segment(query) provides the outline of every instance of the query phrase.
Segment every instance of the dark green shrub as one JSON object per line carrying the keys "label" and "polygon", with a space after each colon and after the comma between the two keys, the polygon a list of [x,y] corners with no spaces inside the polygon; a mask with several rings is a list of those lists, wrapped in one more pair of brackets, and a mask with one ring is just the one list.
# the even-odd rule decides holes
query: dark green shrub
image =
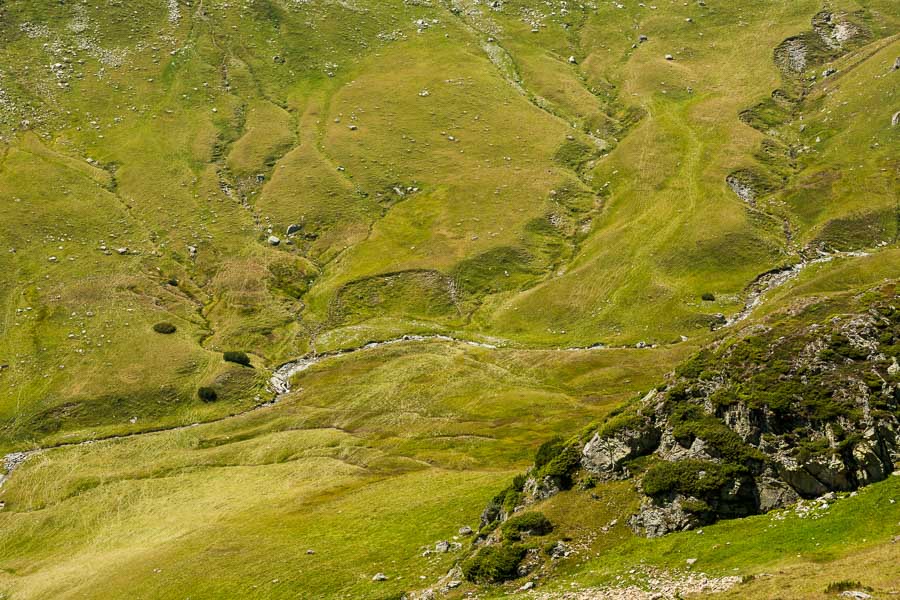
{"label": "dark green shrub", "polygon": [[463,576],[469,581],[477,583],[498,583],[518,578],[518,567],[526,553],[526,549],[519,545],[504,544],[500,546],[488,546],[481,549],[471,558],[462,565]]}
{"label": "dark green shrub", "polygon": [[865,349],[855,347],[847,337],[843,335],[837,335],[832,341],[830,345],[830,349],[837,354],[855,361],[865,360],[869,354]]}
{"label": "dark green shrub", "polygon": [[510,514],[522,499],[522,491],[527,478],[523,473],[515,476],[511,484],[502,490],[491,499],[484,512],[487,517],[487,521],[484,525],[488,532],[493,530],[496,526],[500,518],[502,510]]}
{"label": "dark green shrub", "polygon": [[179,282],[177,278],[173,277],[167,281],[168,285],[175,287],[179,286]]}
{"label": "dark green shrub", "polygon": [[158,333],[163,334],[172,334],[177,330],[176,326],[168,322],[160,322],[153,325],[153,330]]}
{"label": "dark green shrub", "polygon": [[523,499],[523,494],[521,490],[517,490],[513,487],[509,487],[505,495],[502,504],[502,509],[507,513],[513,512],[516,507],[520,505]]}
{"label": "dark green shrub", "polygon": [[599,433],[601,438],[611,437],[620,432],[627,429],[639,429],[644,424],[644,420],[640,415],[630,412],[620,414],[608,419],[601,427]]}
{"label": "dark green shrub", "polygon": [[726,485],[731,477],[741,472],[741,467],[737,465],[722,465],[706,461],[688,459],[676,462],[662,461],[653,464],[647,471],[642,482],[643,489],[646,494],[653,496],[669,492],[677,492],[688,495],[700,497],[706,497]]}
{"label": "dark green shrub", "polygon": [[695,379],[705,370],[707,363],[714,359],[710,350],[705,349],[700,351],[688,360],[677,367],[675,371],[677,376],[688,379]]}
{"label": "dark green shrub", "polygon": [[227,351],[222,355],[225,361],[247,366],[251,365],[250,359],[246,353],[241,351]]}
{"label": "dark green shrub", "polygon": [[867,586],[863,586],[860,581],[846,580],[842,580],[840,581],[832,582],[827,585],[825,589],[825,593],[839,593],[851,590],[866,590],[870,592],[871,588]]}
{"label": "dark green shrub", "polygon": [[510,488],[515,491],[520,492],[524,489],[525,484],[527,480],[527,476],[524,474],[517,474],[513,479],[511,485],[510,483]]}
{"label": "dark green shrub", "polygon": [[710,302],[715,301],[715,295],[711,293],[707,292],[707,293],[702,294],[701,299],[704,301]]}
{"label": "dark green shrub", "polygon": [[517,539],[523,534],[529,534],[539,536],[548,534],[553,531],[553,526],[549,519],[541,512],[526,512],[514,516],[507,520],[502,526],[502,530],[504,535],[513,539]]}
{"label": "dark green shrub", "polygon": [[555,479],[562,489],[569,489],[572,485],[572,478],[576,470],[579,468],[581,456],[580,447],[571,445],[562,448],[560,452],[536,474],[538,478],[549,477]]}
{"label": "dark green shrub", "polygon": [[203,402],[208,403],[214,402],[218,399],[217,392],[213,388],[209,387],[200,387],[198,390],[198,396]]}
{"label": "dark green shrub", "polygon": [[701,500],[692,500],[688,499],[681,502],[681,505],[684,510],[691,513],[698,514],[707,512],[711,510],[710,505],[705,502]]}
{"label": "dark green shrub", "polygon": [[537,451],[535,456],[534,463],[535,469],[541,469],[558,455],[563,448],[563,437],[557,436],[541,445]]}

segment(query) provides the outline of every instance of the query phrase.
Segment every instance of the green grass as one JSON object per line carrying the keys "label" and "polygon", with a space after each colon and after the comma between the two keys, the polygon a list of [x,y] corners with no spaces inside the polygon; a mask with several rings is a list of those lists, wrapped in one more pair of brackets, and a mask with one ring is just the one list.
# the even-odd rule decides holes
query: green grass
{"label": "green grass", "polygon": [[[709,326],[743,306],[746,287],[759,274],[796,260],[804,245],[878,252],[810,266],[794,281],[766,296],[755,317],[806,298],[864,288],[896,275],[897,129],[888,127],[899,19],[889,0],[839,0],[832,5],[866,25],[868,35],[834,60],[836,75],[807,84],[805,99],[786,108],[771,98],[774,89],[800,90],[772,60],[783,39],[808,33],[821,4],[809,0],[622,7],[505,1],[502,10],[400,0],[204,2],[178,2],[178,19],[158,0],[97,3],[9,0],[0,6],[0,362],[0,450],[11,451],[216,421],[271,399],[264,382],[273,367],[308,353],[344,349],[415,333],[442,334],[500,345],[493,351],[443,342],[402,344],[330,359],[295,378],[295,393],[276,406],[195,428],[49,452],[31,458],[2,489],[0,587],[18,597],[122,596],[389,597],[446,573],[452,558],[423,559],[418,547],[451,536],[528,463],[543,441],[571,436],[662,381],[663,374],[715,336]],[[751,211],[724,183],[732,172],[758,173],[768,192]],[[658,344],[656,349],[566,351],[567,346]],[[579,516],[583,527],[599,527],[611,519],[605,510]],[[223,361],[224,351],[244,351],[254,370]],[[635,503],[627,489],[613,486],[611,497],[623,507]],[[564,455],[543,466],[565,471]],[[391,578],[379,585],[369,580],[380,570]],[[203,402],[203,389],[215,390],[216,402]]]}
{"label": "green grass", "polygon": [[[601,418],[610,408],[659,377],[670,365],[662,364],[648,372],[639,350],[572,353],[548,351],[495,351],[431,342],[388,347],[329,360],[301,374],[294,381],[297,391],[278,405],[209,425],[51,451],[31,457],[2,488],[4,534],[0,548],[0,559],[8,570],[0,585],[22,597],[75,594],[114,598],[124,589],[183,591],[197,597],[218,597],[225,588],[249,594],[369,597],[415,587],[420,574],[437,579],[457,554],[430,561],[421,557],[421,547],[452,536],[461,525],[475,526],[483,503],[529,462],[539,443]],[[380,571],[391,579],[375,589],[370,578]],[[671,362],[680,359],[690,348],[668,351]],[[481,393],[488,384],[495,390],[490,398]],[[71,578],[77,564],[80,584]],[[119,516],[107,519],[111,505]],[[607,395],[590,395],[601,388]]]}
{"label": "green grass", "polygon": [[[751,582],[737,586],[722,597],[747,598],[775,598],[791,592],[792,597],[819,598],[828,584],[860,568],[860,561],[868,561],[864,578],[859,570],[854,577],[883,593],[896,588],[896,550],[890,539],[898,532],[899,502],[891,503],[900,493],[900,478],[892,477],[861,491],[856,496],[840,499],[818,515],[800,517],[791,510],[727,521],[703,528],[702,534],[692,531],[671,534],[657,539],[633,537],[621,523],[598,536],[576,557],[557,563],[546,573],[551,589],[569,589],[569,581],[584,587],[612,584],[624,574],[625,582],[641,585],[648,569],[655,568],[676,572],[685,570],[689,558],[698,559],[692,569],[713,576],[744,575]],[[558,525],[554,535],[575,537],[577,543],[585,531],[595,531],[615,518],[621,522],[633,507],[621,495],[618,483],[609,488],[568,494],[552,499],[539,507]],[[585,524],[586,514],[595,520]]]}

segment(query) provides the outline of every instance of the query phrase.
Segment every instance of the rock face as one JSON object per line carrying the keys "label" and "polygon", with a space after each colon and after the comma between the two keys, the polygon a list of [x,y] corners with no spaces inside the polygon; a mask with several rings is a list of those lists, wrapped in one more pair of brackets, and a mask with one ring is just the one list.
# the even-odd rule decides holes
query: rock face
{"label": "rock face", "polygon": [[564,487],[558,479],[550,476],[546,476],[538,478],[531,477],[526,480],[523,491],[530,497],[532,501],[539,501],[550,497],[560,492]]}
{"label": "rock face", "polygon": [[807,68],[807,55],[808,51],[806,46],[802,40],[795,38],[787,40],[778,47],[775,52],[776,62],[785,70],[797,74],[801,73]]}
{"label": "rock face", "polygon": [[628,476],[628,471],[625,463],[635,458],[648,454],[658,447],[660,440],[660,431],[648,422],[646,427],[638,428],[632,428],[626,427],[607,436],[601,436],[600,432],[595,433],[591,439],[584,447],[582,451],[582,466],[589,472],[610,478]]}
{"label": "rock face", "polygon": [[[891,294],[873,307],[851,301],[860,312],[833,316],[824,322],[806,321],[810,314],[790,315],[801,322],[781,323],[719,349],[707,349],[681,368],[666,390],[645,398],[633,409],[642,417],[631,421],[636,429],[595,436],[585,446],[585,470],[627,470],[628,458],[652,453],[657,461],[648,469],[640,485],[648,497],[641,510],[631,521],[632,528],[652,537],[721,519],[759,513],[831,492],[850,491],[888,477],[900,460],[900,378],[893,366],[900,344],[900,312],[893,308]],[[645,441],[635,453],[633,439]],[[657,440],[655,447],[648,449],[649,440]]]}
{"label": "rock face", "polygon": [[757,193],[749,182],[738,174],[732,174],[726,177],[726,183],[739,198],[750,205],[755,206],[757,195]]}
{"label": "rock face", "polygon": [[[749,326],[739,333],[703,350],[671,374],[666,385],[652,391],[603,424],[592,434],[557,450],[555,462],[533,469],[502,503],[494,501],[482,517],[482,525],[505,519],[517,506],[539,501],[579,483],[631,478],[634,471],[642,474],[636,483],[645,496],[640,510],[628,523],[637,532],[651,537],[695,527],[722,519],[757,514],[834,492],[849,491],[888,478],[900,461],[900,299],[890,285],[861,295],[811,303],[770,317],[766,325]],[[568,450],[574,451],[574,460],[566,460]]]}

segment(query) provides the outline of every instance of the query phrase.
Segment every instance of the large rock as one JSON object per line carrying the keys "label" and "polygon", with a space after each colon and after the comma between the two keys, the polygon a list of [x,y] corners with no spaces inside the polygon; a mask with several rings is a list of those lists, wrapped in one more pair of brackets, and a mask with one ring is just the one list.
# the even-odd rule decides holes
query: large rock
{"label": "large rock", "polygon": [[783,481],[769,476],[764,476],[757,481],[758,499],[758,507],[761,512],[766,512],[778,508],[783,508],[799,500],[799,496],[794,489]]}
{"label": "large rock", "polygon": [[539,479],[532,477],[527,479],[523,489],[527,497],[534,501],[539,501],[558,494],[564,487],[558,479],[550,476],[546,476]]}
{"label": "large rock", "polygon": [[602,476],[627,476],[627,471],[624,467],[624,463],[635,458],[649,454],[658,447],[661,436],[660,431],[653,426],[639,429],[624,428],[609,436],[602,437],[597,432],[583,449],[581,462],[583,467],[590,472]]}
{"label": "large rock", "polygon": [[685,510],[682,505],[682,499],[678,497],[673,501],[666,504],[657,504],[649,500],[643,504],[637,514],[632,516],[629,521],[629,525],[635,533],[642,534],[648,537],[659,537],[672,532],[688,530],[702,524],[700,517]]}

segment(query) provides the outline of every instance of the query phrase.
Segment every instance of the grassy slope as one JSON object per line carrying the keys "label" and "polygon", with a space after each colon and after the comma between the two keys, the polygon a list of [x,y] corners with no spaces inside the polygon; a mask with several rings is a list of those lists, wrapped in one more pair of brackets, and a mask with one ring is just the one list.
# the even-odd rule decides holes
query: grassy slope
{"label": "grassy slope", "polygon": [[[895,476],[858,492],[858,496],[839,499],[828,509],[803,516],[791,510],[724,522],[695,531],[677,533],[650,540],[633,536],[624,523],[637,506],[638,500],[628,484],[616,484],[589,492],[569,492],[539,507],[558,526],[547,541],[568,537],[581,541],[587,532],[595,533],[587,544],[580,544],[576,556],[554,563],[552,574],[542,573],[543,586],[550,590],[572,589],[572,584],[583,587],[614,585],[646,585],[648,571],[655,569],[672,573],[702,572],[713,577],[739,575],[748,581],[715,598],[828,598],[824,591],[829,583],[846,580],[855,581],[875,589],[875,597],[897,591],[899,549],[892,539],[900,530],[900,477]],[[487,597],[506,595],[509,588],[493,589]],[[614,519],[620,521],[605,533],[596,533]],[[687,559],[697,559],[693,567],[688,568]]]}
{"label": "grassy slope", "polygon": [[[542,440],[584,426],[661,376],[666,367],[691,351],[686,344],[653,369],[647,369],[640,350],[579,353],[492,351],[428,343],[411,347],[392,347],[326,361],[298,378],[299,391],[279,405],[224,422],[178,431],[52,451],[29,459],[3,489],[2,586],[18,597],[118,597],[125,588],[145,595],[189,589],[192,597],[220,597],[224,590],[242,595],[355,597],[416,586],[419,573],[433,579],[449,566],[450,556],[436,562],[419,557],[420,547],[451,536],[463,523],[474,525],[483,500],[525,463]],[[376,571],[390,572],[391,583],[375,589],[369,581]],[[490,384],[491,396],[481,393]]]}
{"label": "grassy slope", "polygon": [[[781,39],[809,28],[814,2],[735,6],[574,9],[566,17],[514,2],[501,11],[451,13],[441,7],[266,3],[182,7],[176,20],[157,4],[95,8],[7,2],[5,61],[17,84],[3,88],[20,112],[5,116],[4,203],[12,249],[1,258],[13,274],[2,287],[5,337],[2,407],[16,441],[46,437],[36,423],[62,411],[90,414],[63,424],[119,431],[165,423],[184,423],[234,410],[249,400],[231,392],[217,409],[199,405],[194,390],[224,375],[214,352],[237,348],[255,353],[261,367],[316,349],[344,347],[412,332],[443,331],[541,346],[658,342],[702,335],[716,312],[737,310],[744,286],[760,272],[792,260],[778,220],[747,209],[723,182],[728,171],[752,163],[763,134],[740,121],[739,113],[781,83],[771,50]],[[892,240],[895,169],[888,160],[897,138],[884,121],[853,119],[891,89],[882,72],[895,44],[881,40],[897,29],[890,10],[876,1],[865,5],[874,41],[846,59],[847,68],[814,90],[804,136],[824,139],[774,206],[790,206],[796,241],[837,240],[842,248]],[[77,353],[68,335],[100,335],[84,325],[74,332],[61,324],[62,316],[89,312],[105,325],[109,360]],[[144,395],[166,387],[165,410],[146,398],[122,414],[110,405],[122,378],[141,381]],[[97,276],[96,295],[129,305],[127,317],[79,296],[75,284]],[[21,211],[21,203],[38,203],[43,211],[67,195],[79,200],[65,219]],[[178,322],[180,334],[164,339],[147,331],[158,320]],[[270,232],[282,237],[289,224],[301,228],[292,245],[267,246]],[[57,247],[69,238],[92,255],[72,256]],[[834,189],[810,205],[811,190],[823,180]],[[44,248],[20,237],[38,222]],[[29,116],[36,134],[16,131],[19,117]],[[799,136],[797,121],[785,125],[781,137]],[[863,169],[842,164],[857,149]],[[865,182],[867,200],[846,197]],[[703,292],[716,293],[716,303],[699,302]],[[72,182],[55,189],[41,183],[49,180]],[[631,48],[639,31],[650,41]],[[48,265],[50,250],[63,255]],[[15,310],[33,309],[17,321]]]}
{"label": "grassy slope", "polygon": [[[307,351],[346,347],[413,332],[438,331],[540,347],[689,339],[691,344],[622,352],[487,351],[436,344],[396,347],[330,361],[302,376],[290,401],[237,419],[183,431],[51,452],[31,459],[2,490],[0,585],[20,597],[120,597],[126,589],[148,597],[172,590],[202,597],[303,595],[361,597],[417,587],[419,573],[431,581],[449,565],[420,559],[418,549],[474,521],[481,506],[554,433],[571,433],[655,381],[708,336],[710,314],[738,310],[743,289],[758,273],[791,260],[792,249],[819,240],[842,249],[892,244],[870,257],[818,265],[766,299],[765,312],[803,295],[836,292],[896,276],[897,135],[881,100],[896,93],[888,70],[896,52],[897,15],[888,1],[835,2],[835,10],[868,10],[878,39],[838,62],[838,76],[815,85],[805,118],[778,126],[778,138],[812,145],[785,189],[760,204],[777,219],[749,211],[723,182],[731,170],[752,164],[764,134],[740,122],[739,114],[782,83],[771,52],[782,39],[808,29],[816,2],[721,3],[572,9],[565,20],[538,2],[507,1],[502,12],[460,13],[398,1],[202,3],[171,19],[163,2],[67,4],[10,0],[0,7],[0,101],[0,152],[0,240],[0,271],[0,375],[0,449],[11,450],[214,419],[250,407],[262,390],[263,369]],[[239,348],[252,352],[257,371],[225,365],[218,352]],[[222,401],[206,406],[195,397],[199,385],[215,385]],[[276,249],[265,242],[294,223],[302,232]],[[162,337],[150,328],[163,319],[177,325],[178,333]],[[657,547],[631,542],[636,556],[663,556]],[[375,571],[390,572],[392,581],[377,589],[368,580]],[[781,217],[795,229],[792,245],[783,238]],[[816,565],[797,563],[787,573],[815,571]],[[628,490],[618,490],[616,501],[628,507]],[[714,304],[698,300],[707,290],[717,294]],[[632,50],[639,32],[651,39]],[[748,588],[767,594],[764,580]]]}

